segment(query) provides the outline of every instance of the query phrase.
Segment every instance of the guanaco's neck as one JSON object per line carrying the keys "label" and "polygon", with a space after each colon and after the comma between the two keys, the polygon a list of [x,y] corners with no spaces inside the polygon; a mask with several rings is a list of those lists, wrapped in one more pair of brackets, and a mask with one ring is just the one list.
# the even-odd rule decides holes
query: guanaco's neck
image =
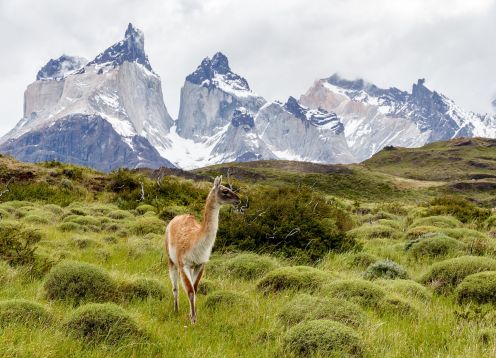
{"label": "guanaco's neck", "polygon": [[213,189],[209,194],[207,198],[204,210],[202,226],[201,231],[202,237],[206,240],[212,243],[215,239],[218,227],[219,216],[220,206],[216,199],[216,194]]}

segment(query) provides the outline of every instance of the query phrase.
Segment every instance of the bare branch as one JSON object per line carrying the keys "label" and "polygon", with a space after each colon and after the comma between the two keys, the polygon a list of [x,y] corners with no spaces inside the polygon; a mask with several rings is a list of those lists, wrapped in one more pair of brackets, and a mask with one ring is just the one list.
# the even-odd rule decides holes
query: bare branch
{"label": "bare branch", "polygon": [[15,178],[10,178],[7,183],[6,182],[5,189],[2,191],[0,191],[0,197],[9,192],[9,188],[8,187],[13,180]]}
{"label": "bare branch", "polygon": [[141,180],[140,184],[141,182],[141,195],[139,199],[136,200],[138,201],[144,201],[145,199],[144,183]]}

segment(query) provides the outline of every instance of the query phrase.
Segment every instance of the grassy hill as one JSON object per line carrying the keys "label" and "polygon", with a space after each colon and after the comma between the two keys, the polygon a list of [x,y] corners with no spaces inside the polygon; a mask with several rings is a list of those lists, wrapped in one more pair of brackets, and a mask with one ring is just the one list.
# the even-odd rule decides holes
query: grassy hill
{"label": "grassy hill", "polygon": [[[490,162],[496,157],[495,141],[479,139],[461,139],[429,145],[418,149],[388,148],[362,164],[342,166],[282,161],[224,164],[188,172],[179,170],[122,170],[107,174],[57,162],[34,164],[20,163],[7,156],[0,157],[0,356],[31,357],[130,357],[220,356],[225,357],[319,356],[388,357],[491,357],[496,349],[496,337],[494,307],[496,303],[496,216],[492,213],[493,194]],[[198,324],[190,326],[185,295],[181,290],[180,313],[175,316],[163,245],[165,224],[176,214],[191,213],[199,217],[213,176],[223,174],[242,197],[244,210],[223,207],[215,250],[198,296]]]}

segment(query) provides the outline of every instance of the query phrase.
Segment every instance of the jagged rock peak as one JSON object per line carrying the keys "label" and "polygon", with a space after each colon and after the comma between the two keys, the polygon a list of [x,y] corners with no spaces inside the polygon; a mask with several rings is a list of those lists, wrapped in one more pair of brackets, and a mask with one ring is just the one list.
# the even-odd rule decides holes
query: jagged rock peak
{"label": "jagged rock peak", "polygon": [[203,59],[201,63],[194,72],[187,76],[186,80],[191,83],[208,87],[215,85],[215,81],[219,76],[223,81],[235,86],[237,90],[246,90],[250,91],[250,88],[246,79],[231,71],[228,59],[223,53],[218,52],[211,58],[207,57]]}
{"label": "jagged rock peak", "polygon": [[303,121],[307,122],[315,126],[321,126],[331,122],[336,121],[342,128],[342,124],[340,123],[336,114],[325,110],[320,108],[318,109],[310,109],[307,107],[300,104],[294,97],[290,96],[284,106],[285,109],[296,117]]}
{"label": "jagged rock peak", "polygon": [[244,107],[240,107],[240,108],[235,109],[233,113],[231,122],[233,126],[237,127],[241,126],[245,126],[248,128],[252,128],[255,126],[254,119],[253,115],[245,108]]}
{"label": "jagged rock peak", "polygon": [[85,58],[66,55],[64,54],[56,59],[50,59],[47,64],[43,66],[37,74],[36,80],[44,80],[53,79],[58,80],[62,79],[67,75],[76,71],[83,67],[87,62]]}
{"label": "jagged rock peak", "polygon": [[122,64],[124,62],[136,62],[141,64],[151,71],[152,69],[147,56],[144,50],[144,36],[143,32],[135,27],[130,22],[125,32],[125,38],[117,43],[113,45],[100,54],[92,61],[88,64],[111,64],[115,67]]}

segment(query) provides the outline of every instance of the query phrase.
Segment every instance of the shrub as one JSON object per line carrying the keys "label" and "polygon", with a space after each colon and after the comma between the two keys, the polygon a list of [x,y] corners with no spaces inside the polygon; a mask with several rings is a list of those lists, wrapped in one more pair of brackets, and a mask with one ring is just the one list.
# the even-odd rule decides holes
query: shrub
{"label": "shrub", "polygon": [[76,223],[72,222],[64,222],[58,225],[57,224],[57,229],[63,232],[64,232],[83,231],[83,227],[80,225]]}
{"label": "shrub", "polygon": [[349,279],[347,280],[343,280],[332,282],[324,288],[324,292],[330,297],[350,300],[365,306],[376,306],[385,295],[384,289],[372,282],[360,279]]}
{"label": "shrub", "polygon": [[235,256],[224,261],[222,265],[226,273],[234,277],[246,280],[258,279],[270,271],[280,266],[278,261],[275,259],[267,256],[263,256],[252,253],[243,253]]}
{"label": "shrub", "polygon": [[115,244],[119,241],[118,240],[115,236],[109,235],[110,236],[105,236],[103,237],[103,241],[104,241],[110,244]]}
{"label": "shrub", "polygon": [[109,275],[104,271],[97,267],[89,264],[72,261],[67,261],[59,264],[52,268],[48,274],[44,285],[44,289],[48,298],[54,300],[65,300],[77,305],[83,302],[91,301],[92,302],[98,302],[109,301],[115,299],[117,290],[116,285]]}
{"label": "shrub", "polygon": [[331,251],[345,251],[355,246],[354,240],[347,238],[345,232],[352,227],[353,221],[349,212],[344,209],[335,201],[329,200],[314,192],[309,188],[285,185],[274,187],[256,187],[252,192],[248,193],[250,208],[242,214],[228,208],[222,209],[216,246],[219,250],[230,251],[255,251],[263,253],[278,253],[302,262],[315,261]]}
{"label": "shrub", "polygon": [[368,280],[374,280],[379,278],[386,279],[407,279],[408,275],[406,271],[402,266],[398,264],[393,261],[385,259],[385,260],[376,262],[370,265],[364,273],[363,277]]}
{"label": "shrub", "polygon": [[95,343],[104,342],[108,344],[115,344],[127,339],[139,338],[143,335],[135,322],[124,309],[114,304],[108,303],[104,304],[89,304],[79,307],[69,318],[64,325],[69,331],[77,337],[89,342]]}
{"label": "shrub", "polygon": [[388,219],[379,219],[377,222],[379,225],[388,226],[394,229],[399,231],[403,231],[404,229],[404,224],[401,222],[396,220]]}
{"label": "shrub", "polygon": [[82,226],[99,226],[100,224],[100,220],[92,216],[88,215],[84,216],[74,215],[70,215],[63,219],[64,222],[72,222],[78,224]]}
{"label": "shrub", "polygon": [[431,299],[431,295],[427,288],[416,282],[411,280],[398,279],[396,280],[378,280],[374,282],[378,284],[387,289],[406,297],[411,298],[415,298],[419,299],[423,301],[427,301]]}
{"label": "shrub", "polygon": [[41,239],[41,235],[38,231],[27,228],[23,225],[15,222],[7,221],[0,221],[0,259],[3,259],[11,265],[18,265],[33,264],[35,260],[35,255],[36,245]]}
{"label": "shrub", "polygon": [[129,211],[121,210],[114,210],[108,213],[108,217],[109,217],[116,220],[129,219],[134,218],[134,217]]}
{"label": "shrub", "polygon": [[4,284],[10,281],[14,278],[16,271],[5,262],[0,260],[0,284]]}
{"label": "shrub", "polygon": [[475,222],[482,223],[491,215],[491,211],[489,209],[479,208],[474,204],[463,198],[456,196],[446,196],[437,198],[431,201],[430,205],[427,209],[428,215],[452,215],[462,222],[465,223]]}
{"label": "shrub", "polygon": [[149,233],[145,235],[144,234],[143,239],[151,241],[160,241],[165,239],[165,235],[162,235],[153,233]]}
{"label": "shrub", "polygon": [[91,238],[87,238],[75,237],[77,238],[73,238],[73,241],[76,246],[81,249],[83,249],[95,246],[100,246],[100,243]]}
{"label": "shrub", "polygon": [[496,304],[496,271],[487,271],[469,275],[459,284],[455,291],[457,301],[461,303],[472,302],[479,304],[483,304],[487,303]]}
{"label": "shrub", "polygon": [[205,303],[205,307],[212,308],[229,307],[250,305],[250,299],[244,294],[233,291],[216,291],[207,296]]}
{"label": "shrub", "polygon": [[435,235],[435,234],[440,232],[441,230],[442,229],[432,226],[418,226],[416,227],[410,228],[406,233],[405,238],[408,240],[413,240],[430,235]]}
{"label": "shrub", "polygon": [[350,263],[350,266],[360,268],[366,268],[372,264],[378,261],[379,259],[378,257],[372,254],[365,252],[359,252],[352,254],[352,255]]}
{"label": "shrub", "polygon": [[291,328],[287,331],[283,337],[283,343],[285,348],[289,351],[299,356],[311,356],[316,355],[341,357],[346,356],[360,357],[363,356],[364,348],[361,340],[354,330],[338,322],[327,320],[314,320],[312,321],[302,322]]}
{"label": "shrub", "polygon": [[152,233],[164,235],[165,233],[165,225],[163,221],[155,217],[143,217],[138,219],[130,225],[130,229],[134,234],[143,236],[147,234]]}
{"label": "shrub", "polygon": [[398,230],[393,228],[390,226],[374,224],[372,225],[364,225],[348,232],[347,235],[355,239],[365,239],[386,238],[395,239],[400,238],[401,234]]}
{"label": "shrub", "polygon": [[54,214],[58,216],[62,216],[64,213],[64,209],[62,209],[59,205],[51,204],[47,204],[43,206],[43,209],[47,210]]}
{"label": "shrub", "polygon": [[421,218],[415,219],[411,225],[411,227],[424,226],[430,226],[442,228],[454,228],[461,227],[462,223],[457,219],[451,216],[441,216],[432,216]]}
{"label": "shrub", "polygon": [[496,270],[496,260],[485,257],[469,256],[460,257],[446,260],[433,264],[427,273],[422,277],[421,282],[432,286],[437,293],[444,293],[451,292],[466,276],[479,272]]}
{"label": "shrub", "polygon": [[0,327],[15,323],[19,323],[31,326],[34,325],[44,325],[50,323],[52,319],[52,316],[48,310],[43,306],[37,303],[21,299],[11,299],[13,300],[0,301]]}
{"label": "shrub", "polygon": [[469,229],[465,228],[446,228],[441,230],[442,233],[453,238],[463,240],[467,239],[480,238],[486,238],[486,235],[476,230]]}
{"label": "shrub", "polygon": [[276,292],[288,289],[314,291],[322,287],[324,283],[331,280],[332,276],[325,272],[309,266],[293,266],[291,267],[281,267],[267,273],[257,284],[257,289],[265,293]]}
{"label": "shrub", "polygon": [[120,285],[120,290],[124,297],[124,298],[129,300],[138,299],[142,300],[148,298],[153,298],[162,299],[165,295],[165,288],[163,284],[159,281],[155,279],[145,278],[139,278],[132,281],[124,283]]}
{"label": "shrub", "polygon": [[[491,215],[491,216],[487,218],[484,222],[484,228],[488,230],[490,230],[496,228],[496,215]],[[0,212],[0,216],[1,218],[1,214]]]}
{"label": "shrub", "polygon": [[156,213],[157,210],[156,209],[154,206],[146,204],[142,204],[136,208],[136,212],[141,215],[146,214],[144,213],[151,212]]}
{"label": "shrub", "polygon": [[390,314],[390,313],[403,316],[418,317],[419,312],[410,302],[402,298],[394,296],[387,296],[380,301],[377,307],[379,312],[382,314]]}
{"label": "shrub", "polygon": [[47,218],[36,215],[32,215],[32,214],[24,217],[23,220],[24,221],[28,223],[35,224],[48,224],[49,220]]}
{"label": "shrub", "polygon": [[354,304],[340,299],[329,299],[312,296],[305,294],[300,294],[287,304],[283,308],[278,314],[278,319],[285,325],[290,326],[298,323],[302,321],[321,319],[327,319],[337,321],[350,326],[356,327],[364,323],[367,318],[361,308]]}
{"label": "shrub", "polygon": [[447,236],[441,235],[436,235],[436,236],[425,238],[420,240],[416,242],[411,243],[407,251],[417,260],[428,258],[445,257],[445,256],[458,254],[463,252],[465,245],[460,241]]}

